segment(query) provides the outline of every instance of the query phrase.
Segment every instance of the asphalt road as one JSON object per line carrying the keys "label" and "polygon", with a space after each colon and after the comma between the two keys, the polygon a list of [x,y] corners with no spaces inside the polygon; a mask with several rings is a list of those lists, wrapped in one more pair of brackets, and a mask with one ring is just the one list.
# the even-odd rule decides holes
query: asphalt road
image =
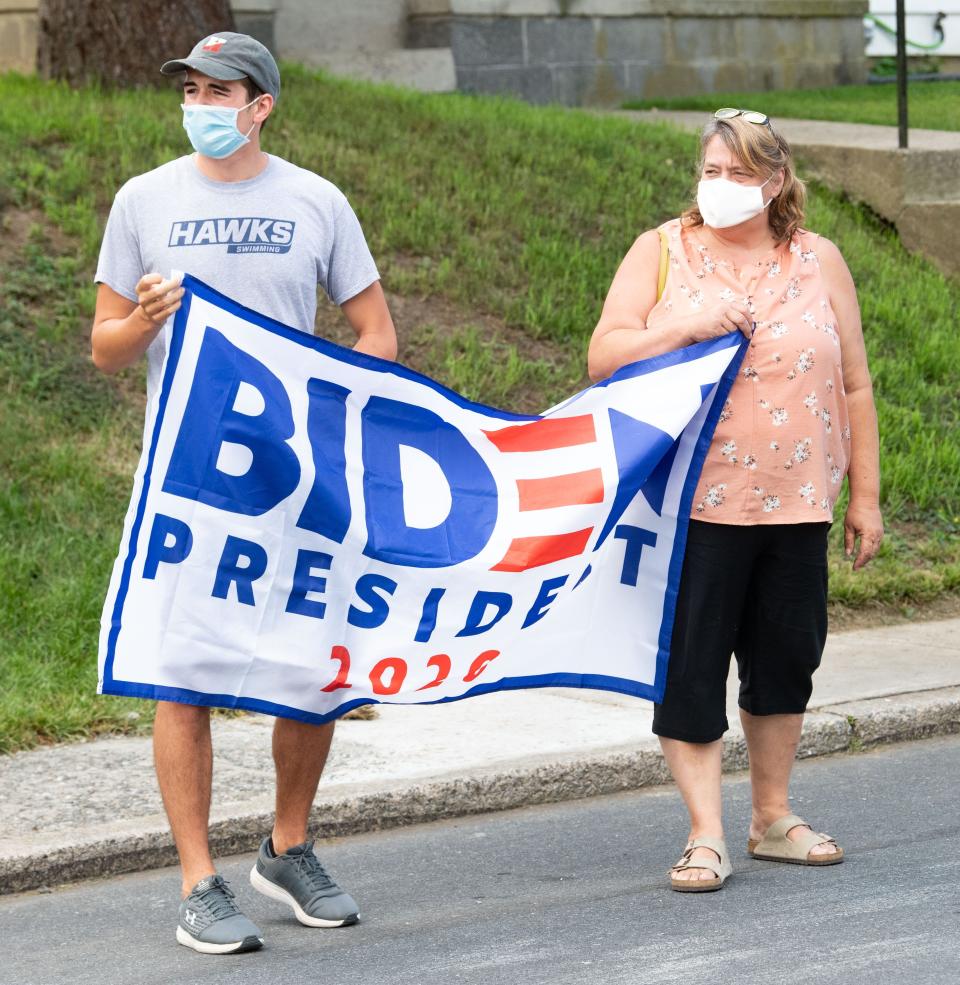
{"label": "asphalt road", "polygon": [[350,838],[327,845],[320,854],[339,881],[361,901],[363,921],[352,929],[312,930],[296,925],[284,907],[256,894],[246,881],[251,858],[230,858],[221,866],[247,912],[267,936],[264,950],[243,956],[200,956],[174,942],[178,876],[170,869],[0,899],[0,982],[21,985],[150,985],[154,983],[323,983],[327,985],[449,985],[453,983],[687,985],[950,985],[960,981],[960,824],[957,791],[960,737],[800,763],[795,776],[794,809],[839,838],[849,856],[843,865],[819,869],[752,861],[744,852],[750,793],[743,777],[726,782],[726,825],[736,875],[719,894],[683,895],[669,891],[664,872],[679,853],[686,833],[681,802],[673,789],[606,797]]}

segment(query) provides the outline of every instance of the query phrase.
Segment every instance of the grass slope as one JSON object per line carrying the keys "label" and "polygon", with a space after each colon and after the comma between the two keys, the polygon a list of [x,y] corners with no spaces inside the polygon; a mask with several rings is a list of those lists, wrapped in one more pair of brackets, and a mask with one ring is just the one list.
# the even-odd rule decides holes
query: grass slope
{"label": "grass slope", "polygon": [[[761,110],[773,118],[788,117],[897,126],[897,97],[894,83],[853,86],[840,86],[823,89],[710,94],[671,99],[632,101],[624,105],[628,108],[641,109],[649,108],[702,110],[710,112],[724,105]],[[909,84],[908,95],[909,126],[917,128],[960,131],[960,82],[945,82],[915,82]]]}
{"label": "grass slope", "polygon": [[[680,212],[691,189],[694,140],[671,129],[512,102],[456,96],[429,96],[330,79],[290,68],[279,112],[264,135],[267,149],[323,174],[341,187],[354,203],[396,305],[468,313],[453,330],[426,320],[411,332],[410,362],[475,399],[529,409],[532,399],[544,406],[570,393],[582,379],[586,345],[615,266],[637,234]],[[92,278],[105,215],[122,181],[186,151],[175,92],[81,92],[12,75],[0,80],[0,634],[0,752],[104,730],[137,730],[149,725],[150,704],[95,696],[97,624],[139,448],[142,422],[142,370],[108,380],[92,370],[87,342],[94,301]],[[889,229],[824,189],[814,188],[808,225],[838,242],[859,285],[880,413],[884,458],[883,497],[892,534],[874,566],[854,577],[838,554],[833,563],[832,597],[847,606],[914,605],[960,589],[960,455],[955,438],[959,407],[955,371],[960,351],[954,325],[960,290],[924,261],[907,255]]]}

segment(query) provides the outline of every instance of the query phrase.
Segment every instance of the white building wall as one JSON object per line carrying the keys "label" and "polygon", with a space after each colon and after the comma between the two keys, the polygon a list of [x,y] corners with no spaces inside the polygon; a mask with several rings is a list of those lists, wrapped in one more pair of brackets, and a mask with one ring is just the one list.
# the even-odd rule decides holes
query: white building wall
{"label": "white building wall", "polygon": [[[921,44],[934,44],[939,38],[934,32],[934,25],[937,15],[942,12],[946,15],[942,22],[944,30],[944,44],[929,53],[936,56],[960,57],[960,0],[905,0],[906,26],[906,38]],[[868,30],[872,30],[866,52],[869,57],[878,57],[896,55],[896,45],[894,37],[868,23]],[[870,13],[879,18],[892,29],[896,27],[896,0],[870,0]],[[927,53],[908,45],[906,54],[915,56]]]}

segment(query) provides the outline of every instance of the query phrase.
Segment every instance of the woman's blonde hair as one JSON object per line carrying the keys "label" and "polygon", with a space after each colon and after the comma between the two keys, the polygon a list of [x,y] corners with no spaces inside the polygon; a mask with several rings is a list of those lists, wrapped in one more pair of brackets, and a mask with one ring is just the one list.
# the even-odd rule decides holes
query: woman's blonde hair
{"label": "woman's blonde hair", "polygon": [[[782,191],[768,205],[769,223],[777,243],[789,241],[803,222],[806,197],[805,183],[797,177],[791,150],[785,139],[768,124],[751,123],[738,116],[731,119],[722,120],[712,119],[702,130],[698,174],[702,174],[707,145],[715,136],[719,136],[728,149],[737,157],[748,173],[767,179],[781,169],[785,173]],[[695,200],[682,216],[683,224],[694,227],[705,224]]]}

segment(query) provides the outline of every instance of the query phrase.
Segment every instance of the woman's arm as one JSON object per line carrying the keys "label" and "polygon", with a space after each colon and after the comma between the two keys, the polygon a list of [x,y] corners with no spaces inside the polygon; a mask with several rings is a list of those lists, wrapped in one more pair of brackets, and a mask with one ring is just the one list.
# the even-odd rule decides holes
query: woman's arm
{"label": "woman's arm", "polygon": [[647,318],[656,304],[660,258],[660,238],[657,230],[649,230],[637,239],[622,261],[609,290],[588,350],[588,373],[593,381],[607,378],[618,368],[634,361],[677,349],[698,341],[739,330],[749,337],[752,330],[751,316],[745,305],[737,303],[722,303],[710,309],[683,316],[672,315],[658,320],[655,325],[648,325]]}
{"label": "woman's arm", "polygon": [[884,532],[879,503],[880,470],[878,424],[855,286],[850,272],[837,247],[821,237],[817,250],[820,266],[828,289],[831,305],[836,316],[841,348],[843,378],[851,436],[850,460],[848,473],[849,489],[849,504],[844,521],[845,549],[848,556],[852,556],[858,538],[859,545],[853,567],[858,570],[868,563],[878,551]]}

